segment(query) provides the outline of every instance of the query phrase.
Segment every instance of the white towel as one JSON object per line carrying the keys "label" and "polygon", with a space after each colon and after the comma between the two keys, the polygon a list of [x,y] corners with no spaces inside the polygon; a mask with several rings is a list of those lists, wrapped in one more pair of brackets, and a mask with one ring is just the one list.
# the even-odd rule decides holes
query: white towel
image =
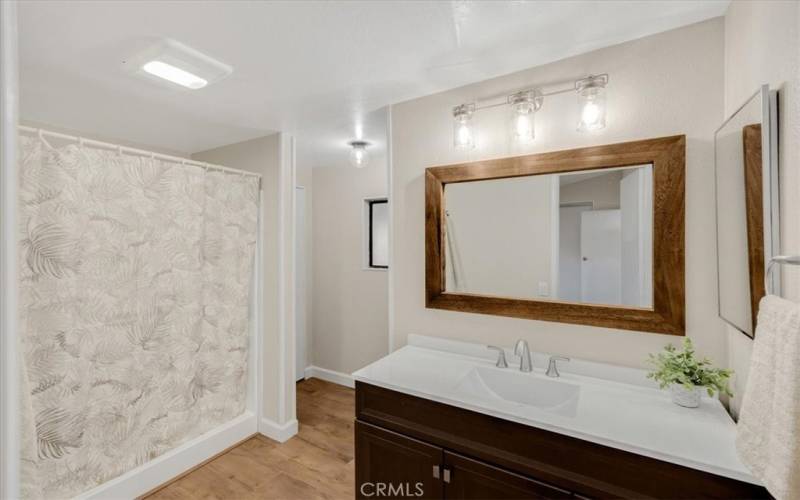
{"label": "white towel", "polygon": [[741,460],[778,500],[800,500],[800,305],[776,296],[766,296],[760,302],[756,332],[750,364],[750,369],[737,427],[736,444]]}

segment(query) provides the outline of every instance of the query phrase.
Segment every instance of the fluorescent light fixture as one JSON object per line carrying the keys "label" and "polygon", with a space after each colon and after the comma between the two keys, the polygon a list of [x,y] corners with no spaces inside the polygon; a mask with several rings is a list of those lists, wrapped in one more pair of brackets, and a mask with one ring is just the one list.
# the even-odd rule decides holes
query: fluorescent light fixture
{"label": "fluorescent light fixture", "polygon": [[194,74],[164,62],[155,60],[149,62],[141,67],[145,72],[191,89],[199,89],[205,87],[208,83],[208,81]]}
{"label": "fluorescent light fixture", "polygon": [[234,71],[232,67],[181,43],[170,39],[161,39],[154,42],[143,40],[147,44],[137,53],[123,62],[123,67],[125,71],[147,79],[167,85],[175,84],[185,88],[196,90],[212,84],[230,75]]}

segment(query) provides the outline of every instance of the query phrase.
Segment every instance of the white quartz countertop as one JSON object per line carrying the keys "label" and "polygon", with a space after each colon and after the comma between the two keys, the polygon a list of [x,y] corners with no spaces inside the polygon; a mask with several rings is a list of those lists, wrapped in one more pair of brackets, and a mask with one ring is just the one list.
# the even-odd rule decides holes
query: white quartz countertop
{"label": "white quartz countertop", "polygon": [[355,380],[411,395],[443,403],[665,461],[752,483],[759,484],[737,457],[734,443],[736,426],[718,399],[704,397],[699,408],[683,408],[672,403],[668,392],[652,387],[642,376],[644,371],[576,360],[560,368],[561,377],[554,380],[579,386],[577,405],[565,414],[510,401],[491,399],[462,390],[465,381],[474,369],[513,371],[530,378],[532,385],[543,380],[552,381],[542,373],[544,355],[534,355],[534,372],[521,374],[513,356],[508,358],[509,368],[496,368],[489,352],[485,358],[481,346],[450,341],[438,342],[429,337],[412,336],[408,345],[352,374]]}

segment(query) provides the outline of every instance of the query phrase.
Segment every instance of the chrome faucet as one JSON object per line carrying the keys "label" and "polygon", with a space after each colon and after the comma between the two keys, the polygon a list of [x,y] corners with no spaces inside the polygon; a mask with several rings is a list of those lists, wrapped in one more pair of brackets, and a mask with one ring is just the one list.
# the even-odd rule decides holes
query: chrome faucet
{"label": "chrome faucet", "polygon": [[531,357],[528,345],[526,341],[522,339],[519,339],[516,344],[514,350],[514,354],[520,357],[520,371],[525,372],[532,372],[532,364]]}
{"label": "chrome faucet", "polygon": [[560,377],[560,373],[558,372],[557,365],[557,361],[562,361],[569,362],[571,358],[560,356],[550,356],[548,366],[546,373],[548,377],[556,378]]}
{"label": "chrome faucet", "polygon": [[491,345],[488,345],[487,348],[491,350],[494,350],[498,352],[498,358],[495,366],[501,368],[507,368],[508,366],[505,356],[505,351],[503,348]]}

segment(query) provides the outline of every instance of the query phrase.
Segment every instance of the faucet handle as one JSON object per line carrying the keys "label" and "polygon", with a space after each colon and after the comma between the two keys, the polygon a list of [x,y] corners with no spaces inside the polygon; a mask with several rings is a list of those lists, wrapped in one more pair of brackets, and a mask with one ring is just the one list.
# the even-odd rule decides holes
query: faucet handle
{"label": "faucet handle", "polygon": [[498,353],[498,358],[496,364],[497,367],[502,368],[507,368],[508,366],[505,355],[505,350],[499,346],[488,345],[487,348],[491,350],[496,350]]}
{"label": "faucet handle", "polygon": [[562,361],[569,362],[570,358],[562,356],[551,356],[549,359],[548,367],[546,372],[546,376],[554,378],[560,377],[560,373],[558,372],[557,365],[557,361]]}

